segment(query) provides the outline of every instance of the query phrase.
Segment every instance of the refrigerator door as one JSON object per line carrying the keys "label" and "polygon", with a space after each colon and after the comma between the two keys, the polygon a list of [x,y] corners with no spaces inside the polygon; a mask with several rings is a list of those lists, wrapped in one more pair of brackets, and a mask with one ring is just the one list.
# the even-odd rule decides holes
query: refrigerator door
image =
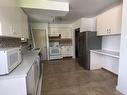
{"label": "refrigerator door", "polygon": [[90,70],[90,50],[95,49],[101,49],[101,37],[97,37],[96,34],[96,32],[92,32],[88,31],[86,32],[84,32],[80,33],[80,40],[79,44],[80,42],[79,47],[80,47],[79,52],[79,64],[85,68],[85,69]]}
{"label": "refrigerator door", "polygon": [[85,64],[86,66],[85,62],[86,64],[85,60],[86,62],[86,33],[84,32],[82,33],[80,33],[79,44],[79,57],[78,61],[80,65],[84,67]]}
{"label": "refrigerator door", "polygon": [[88,33],[87,38],[87,50],[97,49],[101,49],[102,37],[98,36],[97,36],[96,32],[88,32],[87,35]]}
{"label": "refrigerator door", "polygon": [[90,50],[97,49],[101,49],[102,38],[97,36],[96,32],[89,32],[88,30],[87,34],[86,38],[87,36],[86,47],[86,64],[85,62],[86,66],[85,64],[86,67],[85,68],[89,70],[90,68]]}

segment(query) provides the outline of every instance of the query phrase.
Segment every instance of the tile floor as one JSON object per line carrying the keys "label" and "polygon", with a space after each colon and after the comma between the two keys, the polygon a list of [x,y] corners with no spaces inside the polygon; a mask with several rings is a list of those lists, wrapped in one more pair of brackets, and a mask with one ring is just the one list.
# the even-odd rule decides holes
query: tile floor
{"label": "tile floor", "polygon": [[45,95],[123,95],[116,91],[115,87],[116,87],[117,76],[106,71],[102,69],[98,70],[90,71],[85,70],[77,64],[77,62],[73,59],[62,59],[64,60],[51,61],[45,62],[44,67],[44,74],[43,83],[42,94]]}

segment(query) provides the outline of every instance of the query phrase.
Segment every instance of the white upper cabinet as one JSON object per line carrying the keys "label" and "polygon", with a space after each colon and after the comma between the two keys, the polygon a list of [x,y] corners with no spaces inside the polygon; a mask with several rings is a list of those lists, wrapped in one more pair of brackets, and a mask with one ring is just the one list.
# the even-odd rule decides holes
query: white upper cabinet
{"label": "white upper cabinet", "polygon": [[72,32],[71,28],[61,28],[60,30],[61,38],[65,39],[68,38],[66,39],[71,39],[72,37]]}
{"label": "white upper cabinet", "polygon": [[28,27],[28,18],[26,14],[22,11],[22,19],[21,24],[22,30],[21,28],[22,32],[22,37],[25,38],[29,38],[29,34],[28,30],[29,32]]}
{"label": "white upper cabinet", "polygon": [[81,32],[90,31],[96,31],[96,17],[92,17],[94,18],[82,18],[78,20],[72,24],[73,29],[81,28],[80,29]]}
{"label": "white upper cabinet", "polygon": [[20,9],[19,7],[15,0],[1,0],[0,3],[0,36],[13,37],[19,38],[23,37],[21,36],[28,33],[25,33],[28,32],[27,28],[25,32],[24,31],[25,30],[21,30],[25,27],[29,28],[28,27],[27,25],[26,27],[27,19],[24,19],[24,22],[23,23],[24,27],[22,27],[22,20],[24,17],[21,16],[26,14],[22,11],[21,7]]}
{"label": "white upper cabinet", "polygon": [[122,17],[122,5],[120,5],[118,6],[113,8],[98,16],[97,19],[97,35],[99,36],[103,35],[107,35],[120,34],[121,32]]}
{"label": "white upper cabinet", "polygon": [[54,35],[59,35],[59,28],[54,27],[50,27],[49,30],[49,34]]}
{"label": "white upper cabinet", "polygon": [[80,30],[81,32],[88,31],[96,31],[96,18],[94,17],[92,18],[82,18],[81,21],[81,25]]}
{"label": "white upper cabinet", "polygon": [[64,38],[67,39],[65,38],[70,39],[72,38],[72,29],[69,27],[50,27],[49,30],[49,34],[53,35],[57,35],[61,34],[61,38]]}

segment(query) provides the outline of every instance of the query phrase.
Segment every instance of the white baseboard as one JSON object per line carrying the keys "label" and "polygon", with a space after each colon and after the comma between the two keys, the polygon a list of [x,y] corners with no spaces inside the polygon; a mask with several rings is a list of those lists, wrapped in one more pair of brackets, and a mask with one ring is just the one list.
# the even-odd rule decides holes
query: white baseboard
{"label": "white baseboard", "polygon": [[127,91],[122,89],[117,86],[116,89],[121,93],[124,95],[127,95]]}

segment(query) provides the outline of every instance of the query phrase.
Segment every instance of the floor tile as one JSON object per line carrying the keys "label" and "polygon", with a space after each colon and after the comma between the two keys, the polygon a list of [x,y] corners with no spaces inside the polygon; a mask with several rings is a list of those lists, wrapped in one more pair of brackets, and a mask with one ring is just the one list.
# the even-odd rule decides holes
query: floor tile
{"label": "floor tile", "polygon": [[62,59],[64,60],[46,61],[44,63],[44,69],[43,84],[42,91],[43,95],[122,95],[121,93],[116,90],[117,80],[117,76],[103,69],[95,70],[92,71],[86,70],[78,64],[76,60],[72,59]]}

